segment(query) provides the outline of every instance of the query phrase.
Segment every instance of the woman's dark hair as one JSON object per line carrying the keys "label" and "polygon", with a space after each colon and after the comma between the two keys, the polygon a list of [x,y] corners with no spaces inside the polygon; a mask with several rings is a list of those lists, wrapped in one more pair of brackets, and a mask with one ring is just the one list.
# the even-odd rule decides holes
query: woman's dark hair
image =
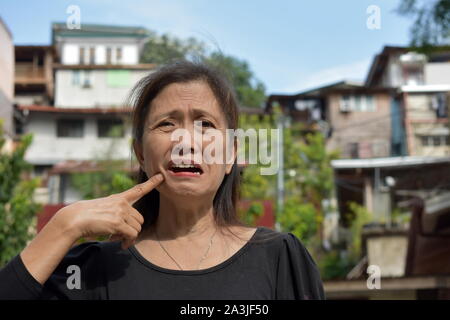
{"label": "woman's dark hair", "polygon": [[[193,81],[203,81],[209,85],[222,110],[227,122],[227,129],[238,129],[238,105],[235,91],[223,73],[203,62],[195,62],[184,60],[178,60],[169,64],[163,65],[140,80],[131,91],[127,102],[133,107],[132,122],[132,141],[134,152],[137,145],[141,147],[145,120],[151,107],[151,101],[167,86],[174,83],[185,83]],[[239,196],[240,176],[239,169],[235,160],[230,174],[226,174],[213,200],[214,217],[217,226],[227,228],[231,233],[230,226],[249,226],[238,219],[237,206]],[[159,192],[155,189],[143,197],[132,206],[144,216],[143,229],[151,226],[155,223],[159,213]],[[145,172],[140,167],[137,176],[137,183],[145,182],[148,178]]]}

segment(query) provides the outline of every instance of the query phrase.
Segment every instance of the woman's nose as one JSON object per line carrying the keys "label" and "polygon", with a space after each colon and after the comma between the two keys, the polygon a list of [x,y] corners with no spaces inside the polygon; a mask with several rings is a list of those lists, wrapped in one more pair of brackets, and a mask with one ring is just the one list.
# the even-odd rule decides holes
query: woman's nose
{"label": "woman's nose", "polygon": [[[189,128],[183,128],[181,134],[178,134],[179,139],[176,139],[175,143],[173,147],[172,154],[176,154],[178,156],[184,156],[192,154],[195,157],[199,157],[196,161],[201,161],[203,140],[201,131],[194,127]],[[173,150],[176,148],[178,150]]]}

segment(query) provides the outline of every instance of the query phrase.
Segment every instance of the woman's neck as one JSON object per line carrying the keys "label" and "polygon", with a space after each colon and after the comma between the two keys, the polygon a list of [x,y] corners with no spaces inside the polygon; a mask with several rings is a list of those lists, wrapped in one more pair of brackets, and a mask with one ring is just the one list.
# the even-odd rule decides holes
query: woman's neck
{"label": "woman's neck", "polygon": [[152,237],[156,235],[161,240],[175,240],[182,241],[186,240],[191,241],[196,241],[205,237],[209,237],[216,227],[214,219],[213,199],[187,199],[176,198],[169,199],[160,194],[159,214],[156,221],[149,230]]}

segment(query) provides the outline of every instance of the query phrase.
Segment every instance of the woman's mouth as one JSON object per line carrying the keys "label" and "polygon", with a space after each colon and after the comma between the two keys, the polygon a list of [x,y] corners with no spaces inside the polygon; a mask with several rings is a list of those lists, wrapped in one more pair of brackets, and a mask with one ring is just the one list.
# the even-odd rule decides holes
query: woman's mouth
{"label": "woman's mouth", "polygon": [[168,170],[172,175],[177,176],[194,177],[198,177],[202,175],[203,171],[200,165],[192,163],[190,164],[176,164],[171,161],[169,164],[169,166]]}

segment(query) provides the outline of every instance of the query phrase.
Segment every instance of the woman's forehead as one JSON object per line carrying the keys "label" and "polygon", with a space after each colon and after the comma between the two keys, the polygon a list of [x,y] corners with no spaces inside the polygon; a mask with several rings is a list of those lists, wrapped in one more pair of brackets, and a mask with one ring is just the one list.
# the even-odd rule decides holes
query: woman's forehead
{"label": "woman's forehead", "polygon": [[162,115],[176,113],[180,114],[181,113],[196,115],[203,113],[213,115],[218,120],[223,117],[223,113],[215,96],[208,84],[202,81],[193,81],[186,83],[174,83],[167,86],[152,100],[149,115],[150,118],[158,118]]}

